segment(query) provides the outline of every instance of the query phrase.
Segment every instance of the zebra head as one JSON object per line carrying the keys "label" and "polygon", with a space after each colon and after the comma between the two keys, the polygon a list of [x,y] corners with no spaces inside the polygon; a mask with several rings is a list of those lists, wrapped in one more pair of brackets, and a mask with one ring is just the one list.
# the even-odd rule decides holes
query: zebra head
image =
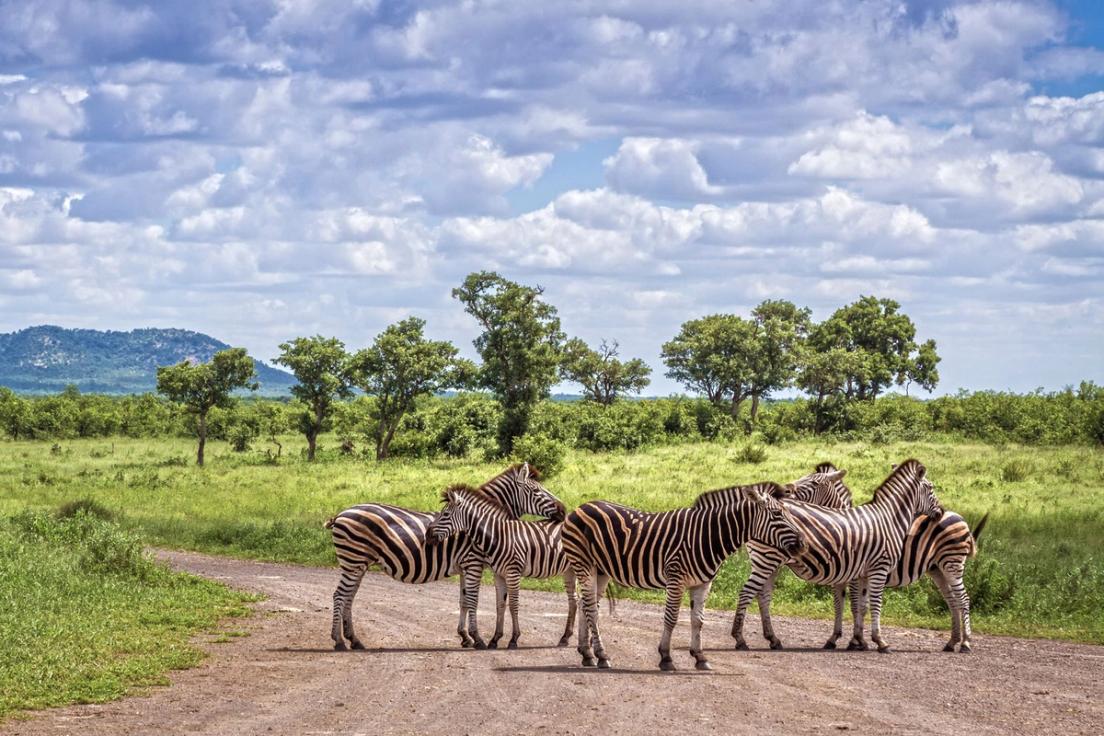
{"label": "zebra head", "polygon": [[792,486],[781,486],[772,483],[746,487],[746,496],[749,501],[750,515],[749,539],[783,551],[792,556],[796,556],[807,548],[807,540],[790,513],[779,500],[792,492]]}
{"label": "zebra head", "polygon": [[541,484],[539,472],[527,463],[521,463],[511,467],[485,484],[481,489],[514,513],[515,519],[527,514],[543,517],[556,522],[562,522],[566,515],[564,504]]}
{"label": "zebra head", "polygon": [[462,486],[454,486],[443,492],[442,497],[444,508],[434,518],[426,530],[426,539],[427,545],[435,545],[456,534],[470,530],[478,514],[477,503],[475,499],[476,490]]}
{"label": "zebra head", "polygon": [[905,494],[905,503],[910,505],[913,516],[923,515],[934,521],[939,520],[945,511],[935,494],[934,484],[926,475],[926,467],[916,459],[909,459],[893,467],[893,472],[876,492],[875,498],[884,487]]}
{"label": "zebra head", "polygon": [[845,509],[852,507],[852,497],[850,489],[841,481],[846,474],[846,470],[837,469],[829,463],[823,463],[818,465],[815,472],[794,481],[795,491],[788,496],[786,500],[794,500],[836,509]]}

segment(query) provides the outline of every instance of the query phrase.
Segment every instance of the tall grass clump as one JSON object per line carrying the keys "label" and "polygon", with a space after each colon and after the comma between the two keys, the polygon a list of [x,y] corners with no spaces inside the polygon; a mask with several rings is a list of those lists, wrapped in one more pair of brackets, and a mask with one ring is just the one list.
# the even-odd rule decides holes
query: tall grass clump
{"label": "tall grass clump", "polygon": [[82,702],[104,702],[124,695],[132,688],[165,682],[163,672],[196,664],[203,654],[189,643],[190,635],[214,627],[223,616],[244,614],[247,597],[216,583],[169,571],[146,556],[137,535],[100,516],[104,508],[94,502],[75,502],[54,513],[30,510],[0,521],[0,663],[0,719],[15,711]]}

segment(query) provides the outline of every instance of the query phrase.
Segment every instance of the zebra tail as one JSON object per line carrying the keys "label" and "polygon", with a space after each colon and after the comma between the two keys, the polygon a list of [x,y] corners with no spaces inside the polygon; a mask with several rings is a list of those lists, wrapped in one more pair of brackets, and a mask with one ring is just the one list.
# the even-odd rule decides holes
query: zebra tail
{"label": "zebra tail", "polygon": [[611,580],[607,585],[606,594],[608,604],[609,616],[615,615],[618,585]]}
{"label": "zebra tail", "polygon": [[986,512],[976,526],[972,531],[972,535],[974,540],[974,553],[975,555],[980,545],[980,537],[986,525],[989,516],[989,512]]}
{"label": "zebra tail", "polygon": [[324,529],[332,529],[336,521],[337,517],[338,516],[334,516],[329,518],[324,524]]}

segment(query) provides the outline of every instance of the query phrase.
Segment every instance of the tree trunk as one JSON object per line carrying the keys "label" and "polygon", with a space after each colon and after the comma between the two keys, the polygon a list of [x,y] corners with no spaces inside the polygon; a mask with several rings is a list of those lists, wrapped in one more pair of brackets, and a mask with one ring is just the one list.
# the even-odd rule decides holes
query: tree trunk
{"label": "tree trunk", "polygon": [[752,425],[756,425],[759,410],[760,400],[760,395],[757,393],[752,395],[751,412],[751,421]]}
{"label": "tree trunk", "polygon": [[307,435],[308,443],[308,461],[314,461],[316,452],[317,430],[312,428]]}
{"label": "tree trunk", "polygon": [[198,431],[197,465],[204,466],[204,454],[207,431],[206,421],[207,417],[206,412],[199,414]]}
{"label": "tree trunk", "polygon": [[730,407],[730,416],[734,421],[738,418],[744,397],[739,394],[734,394]]}
{"label": "tree trunk", "polygon": [[398,425],[398,421],[388,429],[384,434],[377,436],[376,455],[377,462],[387,459],[389,455],[389,447]]}

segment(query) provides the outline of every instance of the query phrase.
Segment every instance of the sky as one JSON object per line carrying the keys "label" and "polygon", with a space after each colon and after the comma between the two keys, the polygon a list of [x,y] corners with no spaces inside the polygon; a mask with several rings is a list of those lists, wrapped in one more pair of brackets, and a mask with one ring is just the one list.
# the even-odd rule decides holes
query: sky
{"label": "sky", "polygon": [[204,332],[269,360],[281,341],[307,334],[337,335],[353,350],[365,346],[388,324],[414,314],[426,320],[430,337],[453,340],[471,358],[477,327],[449,295],[470,271],[487,269],[544,289],[569,336],[619,341],[623,357],[642,357],[655,369],[649,395],[679,390],[664,374],[659,351],[686,320],[718,312],[746,315],[762,299],[787,299],[811,308],[817,321],[864,294],[895,299],[942,355],[940,394],[963,389],[1033,390],[1104,379],[1104,8],[1096,0],[957,2],[950,0],[734,0],[426,3],[350,0],[95,2],[0,2],[0,332],[42,323],[87,328],[180,327]]}

